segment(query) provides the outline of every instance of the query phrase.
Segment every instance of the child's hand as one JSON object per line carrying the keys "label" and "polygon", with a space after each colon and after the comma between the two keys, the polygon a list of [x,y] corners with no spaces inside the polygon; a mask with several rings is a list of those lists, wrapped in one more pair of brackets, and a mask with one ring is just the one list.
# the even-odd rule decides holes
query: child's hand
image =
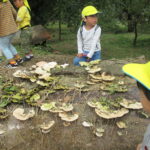
{"label": "child's hand", "polygon": [[83,53],[79,53],[80,54],[76,54],[78,55],[76,56],[80,58],[83,57]]}

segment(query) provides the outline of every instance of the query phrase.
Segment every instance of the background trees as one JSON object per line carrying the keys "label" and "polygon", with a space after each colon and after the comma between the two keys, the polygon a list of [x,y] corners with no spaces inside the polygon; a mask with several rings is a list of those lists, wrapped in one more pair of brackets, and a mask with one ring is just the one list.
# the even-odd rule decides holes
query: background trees
{"label": "background trees", "polygon": [[87,0],[49,0],[37,0],[35,1],[29,0],[32,10],[32,16],[33,24],[41,24],[45,25],[46,23],[51,22],[53,23],[58,22],[59,36],[60,41],[61,39],[61,25],[63,24],[67,24],[68,28],[74,30],[72,29],[76,29],[79,25],[81,21],[81,16],[80,14],[83,7],[87,5],[93,5],[103,12],[100,16],[100,24],[102,27],[104,32],[109,31],[117,33],[120,32],[133,32],[135,33],[135,37],[132,44],[136,45],[137,38],[138,34],[138,28],[140,28],[144,26],[149,24],[150,20],[150,0],[91,0],[93,1]]}

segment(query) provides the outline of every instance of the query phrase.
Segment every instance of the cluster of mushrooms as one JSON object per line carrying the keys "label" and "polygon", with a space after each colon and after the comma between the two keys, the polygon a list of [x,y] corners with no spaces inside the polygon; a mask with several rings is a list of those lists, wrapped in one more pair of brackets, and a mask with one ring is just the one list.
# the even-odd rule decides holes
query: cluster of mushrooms
{"label": "cluster of mushrooms", "polygon": [[[69,64],[58,65],[57,62],[48,62],[42,61],[37,63],[27,70],[17,70],[13,75],[14,77],[19,78],[26,79],[33,83],[35,83],[40,86],[44,88],[44,87],[48,88],[53,86],[53,90],[61,89],[65,89],[63,86],[54,84],[57,80],[57,77],[53,76],[52,71],[54,69],[65,69],[68,65]],[[93,109],[94,109],[96,114],[100,117],[104,119],[110,119],[119,118],[123,116],[128,113],[129,113],[129,109],[141,109],[142,107],[141,103],[137,102],[133,100],[128,100],[124,98],[120,100],[118,100],[113,103],[106,98],[102,99],[104,100],[92,100],[87,102],[87,105]],[[114,82],[115,83],[112,82],[116,80],[116,77],[105,72],[102,72],[102,70],[99,66],[100,60],[95,60],[97,61],[85,62],[80,62],[80,65],[83,66],[88,73],[88,80],[85,84],[93,86],[91,85],[99,84],[100,86],[100,90],[112,92],[125,92],[127,91],[127,87],[125,86],[124,81]],[[52,101],[50,102],[45,102],[40,104],[40,108],[42,111],[46,111],[48,112],[57,114],[64,123],[66,127],[79,118],[79,114],[75,112],[74,113],[74,108],[73,104],[69,103],[65,103],[61,102]],[[31,109],[19,108],[21,107],[17,108],[13,111],[13,116],[17,119],[23,121],[27,120],[35,116],[35,109]],[[94,134],[99,137],[102,137],[106,129],[102,128],[96,128],[91,122],[85,121],[81,123],[83,124],[82,125],[87,128],[91,128]],[[39,127],[43,133],[48,133],[50,132],[52,127],[55,125],[55,121],[51,120],[43,123]],[[77,81],[73,86],[78,89],[82,90],[84,89],[86,85]],[[35,101],[40,99],[40,95],[38,93],[33,95],[30,99],[30,101]],[[127,128],[126,124],[124,122],[120,121],[115,124],[120,128]],[[4,111],[0,111],[0,117],[3,113],[3,117],[6,112],[3,110]],[[108,104],[110,101],[110,105]],[[117,103],[117,108],[116,106]]]}

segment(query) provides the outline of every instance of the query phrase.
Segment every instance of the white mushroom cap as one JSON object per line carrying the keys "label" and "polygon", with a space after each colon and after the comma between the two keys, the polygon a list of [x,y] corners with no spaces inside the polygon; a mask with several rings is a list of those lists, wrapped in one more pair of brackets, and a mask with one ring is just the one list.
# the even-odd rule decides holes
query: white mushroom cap
{"label": "white mushroom cap", "polygon": [[44,70],[40,67],[39,67],[35,69],[34,73],[41,75],[46,74],[48,72]]}
{"label": "white mushroom cap", "polygon": [[83,123],[82,121],[82,125],[85,127],[92,127],[94,125],[90,122],[84,121]]}
{"label": "white mushroom cap", "polygon": [[14,110],[13,115],[16,119],[21,120],[23,121],[28,119],[34,116],[35,115],[35,111],[32,109],[28,111],[30,112],[26,113],[25,113],[23,108],[18,108]]}
{"label": "white mushroom cap", "polygon": [[57,62],[50,62],[46,64],[45,64],[42,66],[43,70],[48,71],[52,70],[51,69],[56,67],[57,66]]}
{"label": "white mushroom cap", "polygon": [[36,66],[40,67],[44,65],[45,64],[47,64],[47,62],[43,61],[39,61],[41,62],[38,62],[37,61]]}
{"label": "white mushroom cap", "polygon": [[106,81],[112,81],[116,78],[114,76],[108,75],[107,76],[106,72],[103,72],[102,75],[101,75],[103,80]]}
{"label": "white mushroom cap", "polygon": [[102,110],[96,108],[95,111],[97,115],[105,119],[109,119],[118,118],[123,116],[129,112],[129,110],[124,108],[123,108],[119,110],[112,111]]}
{"label": "white mushroom cap", "polygon": [[131,100],[123,99],[120,103],[120,105],[128,109],[133,109],[137,110],[138,109],[142,109],[143,107],[141,103],[136,101],[137,100]]}
{"label": "white mushroom cap", "polygon": [[52,75],[50,73],[46,73],[44,74],[40,76],[39,75],[39,79],[43,79],[47,81],[50,79],[50,75]]}
{"label": "white mushroom cap", "polygon": [[119,121],[115,123],[117,124],[116,125],[121,129],[127,128],[127,126],[123,121]]}
{"label": "white mushroom cap", "polygon": [[66,64],[60,65],[62,68],[65,68],[70,65],[68,64],[64,63]]}
{"label": "white mushroom cap", "polygon": [[74,105],[70,104],[63,103],[61,107],[60,107],[63,111],[68,112],[73,110],[73,106]]}
{"label": "white mushroom cap", "polygon": [[55,123],[54,119],[53,121],[49,121],[48,123],[42,123],[44,124],[40,125],[40,128],[44,130],[48,130],[52,127],[53,127]]}
{"label": "white mushroom cap", "polygon": [[77,114],[71,114],[63,113],[59,113],[59,118],[60,116],[62,121],[63,120],[68,122],[72,122],[78,119],[79,117],[79,115]]}
{"label": "white mushroom cap", "polygon": [[103,69],[96,67],[94,68],[90,68],[92,69],[88,70],[88,74],[89,73],[93,74],[101,71]]}
{"label": "white mushroom cap", "polygon": [[29,75],[31,73],[25,70],[18,70],[14,73],[13,74],[14,77],[23,78],[27,79],[30,78]]}

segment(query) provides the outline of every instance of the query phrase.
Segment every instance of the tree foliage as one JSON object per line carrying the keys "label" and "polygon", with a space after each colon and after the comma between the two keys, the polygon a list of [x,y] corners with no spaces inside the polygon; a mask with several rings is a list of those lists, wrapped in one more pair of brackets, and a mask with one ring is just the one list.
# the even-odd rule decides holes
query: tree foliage
{"label": "tree foliage", "polygon": [[103,13],[101,16],[102,24],[107,26],[108,25],[112,22],[112,26],[116,24],[117,22],[121,22],[125,24],[127,26],[128,32],[133,32],[135,33],[134,46],[136,43],[138,30],[137,32],[137,25],[140,24],[145,24],[150,22],[150,0],[97,0],[91,0],[93,1],[87,0],[50,0],[52,1],[46,0],[39,0],[33,1],[29,0],[32,10],[32,14],[33,24],[44,24],[50,22],[59,22],[59,28],[60,40],[61,38],[61,24],[64,23],[68,25],[68,27],[72,27],[77,28],[80,23],[81,19],[81,17],[80,13],[84,6],[89,5],[93,5],[97,7],[97,9],[101,10]]}

